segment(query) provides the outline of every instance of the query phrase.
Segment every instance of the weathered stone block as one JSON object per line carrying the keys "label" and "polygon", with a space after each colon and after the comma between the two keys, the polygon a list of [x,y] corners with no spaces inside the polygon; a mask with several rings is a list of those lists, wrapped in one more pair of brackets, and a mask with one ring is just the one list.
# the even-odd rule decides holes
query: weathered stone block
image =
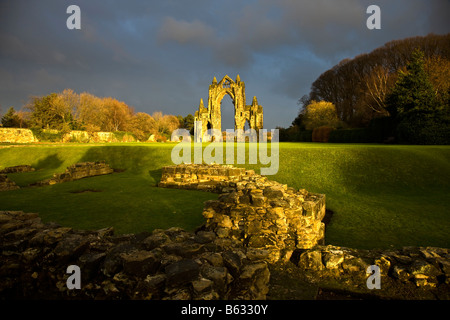
{"label": "weathered stone block", "polygon": [[188,243],[184,242],[184,243],[179,242],[181,243],[174,242],[176,243],[170,243],[163,246],[162,247],[162,248],[167,254],[171,254],[183,257],[184,258],[189,258],[202,252],[205,250],[203,246],[204,245],[202,245],[198,243]]}
{"label": "weathered stone block", "polygon": [[192,260],[186,259],[187,260],[182,260],[169,265],[165,268],[165,272],[167,277],[167,284],[170,286],[181,285],[185,283],[188,283],[195,280],[198,276],[200,272],[200,268],[196,262]]}
{"label": "weathered stone block", "polygon": [[322,270],[324,266],[323,267],[322,260],[322,253],[319,251],[310,250],[305,252],[301,254],[298,264],[301,268],[305,269]]}
{"label": "weathered stone block", "polygon": [[149,251],[143,250],[119,254],[123,262],[123,271],[129,274],[133,274],[139,276],[145,276],[150,273],[155,273],[158,269],[160,265],[160,258],[162,257],[162,253],[160,249],[156,249]]}
{"label": "weathered stone block", "polygon": [[66,261],[77,258],[89,247],[90,239],[86,237],[79,235],[73,234],[66,236],[63,240],[59,241],[53,252],[54,252],[56,259],[60,259],[62,261]]}
{"label": "weathered stone block", "polygon": [[338,267],[344,260],[344,252],[341,250],[330,250],[326,252],[324,252],[322,259],[323,263],[326,268],[331,269]]}

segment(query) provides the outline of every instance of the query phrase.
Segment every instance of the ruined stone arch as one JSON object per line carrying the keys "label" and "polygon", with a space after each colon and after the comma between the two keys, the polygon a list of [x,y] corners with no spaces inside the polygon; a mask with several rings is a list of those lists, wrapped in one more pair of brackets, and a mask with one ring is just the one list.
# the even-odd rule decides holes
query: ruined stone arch
{"label": "ruined stone arch", "polygon": [[[246,105],[245,89],[245,83],[240,80],[240,76],[238,74],[235,81],[226,74],[219,83],[215,76],[209,88],[208,99],[208,105],[205,109],[203,102],[201,98],[198,111],[195,112],[195,121],[202,121],[201,136],[205,133],[208,128],[208,123],[210,123],[210,128],[220,130],[222,133],[221,114],[221,102],[225,95],[229,94],[234,106],[234,117],[235,123],[234,130],[239,129],[243,129],[247,120],[250,128],[258,131],[263,128],[263,110],[262,106],[258,104],[256,97],[253,97],[252,104],[250,105]],[[232,128],[223,128],[227,130]]]}

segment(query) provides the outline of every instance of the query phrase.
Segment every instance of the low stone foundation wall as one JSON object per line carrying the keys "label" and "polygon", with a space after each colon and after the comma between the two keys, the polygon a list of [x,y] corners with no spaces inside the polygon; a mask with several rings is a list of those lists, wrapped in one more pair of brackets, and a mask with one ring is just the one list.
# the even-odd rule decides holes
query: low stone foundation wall
{"label": "low stone foundation wall", "polygon": [[28,172],[35,171],[35,169],[28,165],[20,165],[16,166],[10,167],[3,168],[5,169],[0,170],[0,191],[6,191],[19,189],[20,187],[16,185],[16,183],[8,178],[6,174],[13,173]]}
{"label": "low stone foundation wall", "polygon": [[[173,228],[145,233],[114,236],[112,228],[93,231],[82,231],[60,226],[54,223],[43,224],[37,214],[20,212],[0,211],[0,298],[5,299],[181,299],[265,299],[267,293],[270,274],[267,264],[256,255],[249,253],[239,244],[230,239],[219,238],[212,232],[200,231],[196,233],[190,233],[178,228]],[[71,274],[66,274],[68,265],[75,265],[80,268],[81,278],[81,289],[68,289],[67,280]]]}
{"label": "low stone foundation wall", "polygon": [[[0,211],[0,298],[5,299],[203,299],[265,299],[270,287],[270,272],[262,250],[249,247],[245,248],[240,241],[222,238],[210,231],[187,232],[178,228],[155,230],[151,233],[114,235],[112,228],[90,231],[75,230],[52,223],[43,224],[37,214],[12,211]],[[347,298],[372,298],[408,300],[425,299],[450,299],[450,249],[423,247],[409,247],[393,250],[360,250],[342,247],[317,245],[313,248],[294,252],[293,263],[277,264],[294,282],[298,276],[328,292],[337,292]],[[67,280],[70,275],[66,273],[69,265],[79,265],[81,273],[81,289],[68,289]],[[366,284],[369,275],[365,272],[370,265],[380,266],[381,289],[369,289]],[[286,290],[300,290],[287,284]]]}
{"label": "low stone foundation wall", "polygon": [[244,246],[260,249],[269,262],[275,262],[281,259],[287,261],[295,249],[305,249],[310,248],[317,244],[323,243],[325,226],[321,221],[325,215],[325,195],[309,193],[305,190],[296,190],[278,182],[270,180],[266,177],[257,174],[252,170],[230,166],[190,164],[163,167],[162,178],[159,186],[168,187],[203,190],[220,193],[219,199],[205,202],[203,216],[207,219],[204,228],[215,232],[219,238],[229,238],[240,241]]}
{"label": "low stone foundation wall", "polygon": [[27,172],[31,172],[35,171],[35,169],[29,165],[20,165],[16,166],[10,167],[3,168],[5,169],[0,170],[0,174],[18,173]]}
{"label": "low stone foundation wall", "polygon": [[20,187],[16,185],[14,181],[10,180],[5,174],[0,174],[0,192],[3,191],[15,190],[20,188]]}
{"label": "low stone foundation wall", "polygon": [[56,174],[51,178],[46,180],[35,183],[33,186],[51,185],[59,183],[71,181],[94,176],[109,174],[115,171],[107,164],[103,161],[98,161],[96,162],[86,162],[78,163],[68,167],[64,173]]}
{"label": "low stone foundation wall", "polygon": [[233,188],[232,183],[247,180],[256,174],[253,170],[247,170],[243,168],[237,168],[230,165],[214,165],[192,164],[183,164],[177,165],[163,167],[161,180],[158,185],[160,187],[164,187],[184,189],[191,189],[221,193],[230,187]]}

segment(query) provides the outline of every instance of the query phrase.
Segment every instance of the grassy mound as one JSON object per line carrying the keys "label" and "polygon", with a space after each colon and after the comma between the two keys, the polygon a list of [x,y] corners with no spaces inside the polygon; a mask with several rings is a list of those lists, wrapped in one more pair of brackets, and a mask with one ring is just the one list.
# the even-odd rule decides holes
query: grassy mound
{"label": "grassy mound", "polygon": [[[450,146],[399,146],[297,143],[280,143],[280,161],[278,173],[270,178],[296,188],[304,188],[311,192],[324,193],[327,197],[327,208],[334,212],[332,219],[326,230],[326,242],[331,244],[359,248],[386,248],[390,246],[398,247],[412,245],[450,247],[450,204],[448,200],[450,188]],[[218,197],[214,194],[194,191],[155,188],[160,178],[162,166],[172,164],[171,153],[174,144],[148,144],[124,144],[92,145],[73,144],[63,145],[28,145],[0,149],[0,168],[22,164],[29,164],[36,168],[34,172],[7,175],[21,187],[51,177],[53,173],[64,171],[66,167],[77,162],[104,160],[113,168],[125,171],[106,176],[102,176],[40,188],[28,188],[0,193],[0,210],[22,210],[30,212],[38,212],[44,221],[55,221],[63,225],[81,229],[94,229],[111,226],[119,233],[133,233],[177,226],[192,230],[203,222],[202,211],[204,201]],[[237,165],[254,169],[259,173],[259,165]]]}

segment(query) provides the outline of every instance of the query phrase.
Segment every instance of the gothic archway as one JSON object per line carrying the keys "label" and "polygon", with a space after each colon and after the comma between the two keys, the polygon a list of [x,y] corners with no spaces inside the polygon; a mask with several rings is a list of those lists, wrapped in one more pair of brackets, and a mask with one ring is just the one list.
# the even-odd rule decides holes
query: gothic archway
{"label": "gothic archway", "polygon": [[222,131],[221,102],[225,95],[229,95],[234,105],[234,129],[244,129],[244,126],[247,120],[250,128],[258,131],[263,128],[263,108],[257,102],[256,97],[253,97],[252,105],[246,105],[245,90],[245,83],[241,81],[239,75],[237,75],[235,82],[226,74],[219,83],[214,76],[212,83],[209,87],[208,100],[208,105],[206,109],[201,98],[199,109],[195,114],[195,121],[202,121],[201,137],[205,131],[206,133],[208,123],[210,123],[212,129],[217,129]]}

